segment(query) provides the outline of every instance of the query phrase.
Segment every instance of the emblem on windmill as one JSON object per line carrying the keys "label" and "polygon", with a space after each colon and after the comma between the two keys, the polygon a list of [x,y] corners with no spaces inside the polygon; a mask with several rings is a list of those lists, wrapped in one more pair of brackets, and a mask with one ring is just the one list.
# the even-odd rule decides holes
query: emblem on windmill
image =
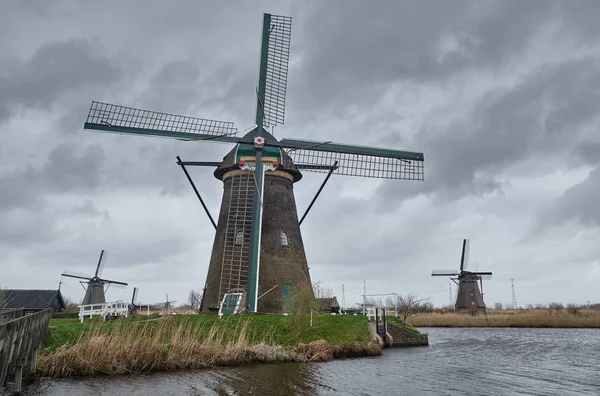
{"label": "emblem on windmill", "polygon": [[431,276],[448,276],[457,278],[451,278],[458,286],[458,291],[455,304],[455,312],[485,312],[486,308],[483,298],[483,290],[482,279],[490,280],[492,276],[492,272],[472,272],[468,271],[470,241],[464,238],[459,271],[445,270],[434,270]]}
{"label": "emblem on windmill", "polygon": [[92,277],[88,277],[65,271],[60,275],[63,276],[86,280],[88,285],[84,288],[86,292],[84,298],[81,303],[81,305],[102,304],[106,302],[105,297],[105,284],[107,288],[112,284],[127,286],[127,283],[105,279],[100,277],[104,267],[107,255],[107,251],[102,250],[98,261],[94,276]]}
{"label": "emblem on windmill", "polygon": [[[266,128],[284,124],[284,120],[291,30],[291,17],[263,14],[259,75],[255,120],[256,126],[244,136],[238,136],[233,123],[167,114],[98,102],[92,103],[84,129],[125,134],[165,137],[188,141],[232,143],[235,147],[219,162],[198,161],[184,162],[177,158],[216,231],[201,307],[202,312],[236,312],[238,306],[249,312],[281,312],[298,286],[311,284],[300,228],[302,222],[331,174],[386,179],[423,180],[423,153],[296,139],[276,139]],[[215,223],[187,171],[185,166],[206,166],[216,168],[213,175],[223,182],[224,190],[218,219]],[[326,179],[299,222],[293,188],[295,183],[301,180],[303,171],[327,173]]]}

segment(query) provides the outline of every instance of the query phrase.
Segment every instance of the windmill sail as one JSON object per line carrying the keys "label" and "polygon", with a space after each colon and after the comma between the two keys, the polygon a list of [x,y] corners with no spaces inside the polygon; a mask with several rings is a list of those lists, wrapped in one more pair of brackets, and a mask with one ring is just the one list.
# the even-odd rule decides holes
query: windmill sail
{"label": "windmill sail", "polygon": [[221,162],[205,161],[185,164],[190,165],[217,166],[214,176],[223,182],[224,189],[205,289],[201,305],[201,311],[217,310],[226,293],[245,290],[244,301],[248,312],[258,312],[258,296],[270,292],[259,301],[264,312],[281,312],[282,296],[270,291],[277,287],[290,293],[293,285],[310,284],[310,277],[300,230],[293,187],[302,177],[302,171],[384,179],[409,180],[424,180],[423,153],[335,143],[285,139],[278,141],[264,127],[284,124],[291,37],[292,18],[264,13],[258,85],[256,89],[256,128],[240,138],[232,122],[228,122],[181,116],[93,101],[84,129],[114,133],[170,138],[188,141],[231,143],[236,145]]}
{"label": "windmill sail", "polygon": [[219,137],[225,139],[229,136],[235,136],[237,131],[232,122],[218,121],[170,114],[93,101],[88,114],[84,129],[108,132],[172,138],[187,140],[199,140]]}
{"label": "windmill sail", "polygon": [[458,276],[459,274],[459,272],[450,270],[433,270],[432,275],[433,276]]}
{"label": "windmill sail", "polygon": [[470,246],[470,240],[464,238],[463,243],[460,268],[461,271],[466,270],[468,267],[469,260]]}
{"label": "windmill sail", "polygon": [[106,260],[107,255],[108,253],[104,250],[102,250],[100,256],[96,270],[95,275],[96,276],[101,276]]}
{"label": "windmill sail", "polygon": [[257,105],[257,126],[262,121],[263,126],[273,126],[284,124],[289,55],[291,39],[291,17],[268,14],[265,14],[263,24],[263,37],[262,42]]}
{"label": "windmill sail", "polygon": [[314,172],[327,173],[334,163],[338,162],[335,174],[340,175],[385,179],[416,180],[423,180],[424,176],[423,167],[424,158],[422,153],[403,151],[356,145],[349,145],[330,142],[319,142],[294,139],[283,139],[278,143],[285,149],[284,166]]}

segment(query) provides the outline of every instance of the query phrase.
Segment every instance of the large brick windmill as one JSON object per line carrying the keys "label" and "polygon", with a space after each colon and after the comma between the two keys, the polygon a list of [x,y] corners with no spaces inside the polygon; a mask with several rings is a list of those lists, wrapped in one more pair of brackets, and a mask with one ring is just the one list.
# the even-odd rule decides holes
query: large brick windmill
{"label": "large brick windmill", "polygon": [[[291,28],[291,17],[264,14],[263,21],[255,127],[244,136],[238,136],[234,123],[173,115],[97,102],[93,102],[84,128],[106,132],[164,137],[190,141],[233,143],[235,147],[219,162],[183,162],[178,158],[178,162],[192,181],[184,166],[191,165],[215,167],[214,176],[223,182],[224,190],[219,216],[216,224],[208,214],[216,232],[201,308],[203,312],[220,310],[225,305],[241,306],[248,312],[281,312],[288,297],[292,295],[294,287],[311,284],[300,229],[292,184],[302,179],[301,171],[328,173],[326,181],[333,172],[342,175],[390,179],[423,180],[423,153],[293,139],[276,140],[265,128],[283,124],[284,120]],[[206,210],[199,193],[194,186],[196,192]]]}

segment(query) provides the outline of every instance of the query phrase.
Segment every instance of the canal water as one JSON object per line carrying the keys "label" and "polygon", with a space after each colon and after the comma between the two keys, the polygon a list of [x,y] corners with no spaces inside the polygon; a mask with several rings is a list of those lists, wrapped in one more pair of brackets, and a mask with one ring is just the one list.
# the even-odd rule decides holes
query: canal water
{"label": "canal water", "polygon": [[422,328],[424,332],[429,333],[430,347],[386,349],[381,357],[352,359],[310,364],[277,364],[219,368],[206,370],[121,377],[52,380],[42,380],[26,388],[24,395],[101,395],[105,396],[142,395],[398,395],[600,395],[600,329],[522,329],[500,328]]}

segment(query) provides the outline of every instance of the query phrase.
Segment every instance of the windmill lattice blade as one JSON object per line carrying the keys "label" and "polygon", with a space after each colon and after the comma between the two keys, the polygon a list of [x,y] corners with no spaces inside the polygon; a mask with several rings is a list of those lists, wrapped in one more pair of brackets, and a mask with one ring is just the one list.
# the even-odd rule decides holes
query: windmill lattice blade
{"label": "windmill lattice blade", "polygon": [[450,270],[433,270],[432,275],[433,276],[457,276],[459,275],[456,271]]}
{"label": "windmill lattice blade", "polygon": [[132,305],[137,305],[137,301],[138,289],[137,287],[134,287],[133,291],[132,300]]}
{"label": "windmill lattice blade", "polygon": [[484,274],[482,275],[479,276],[483,279],[481,280],[491,280],[492,278],[492,274]]}
{"label": "windmill lattice blade", "polygon": [[291,37],[291,28],[292,18],[287,16],[271,15],[270,31],[269,36],[267,62],[264,107],[264,126],[275,126],[279,124],[284,124],[289,57]]}
{"label": "windmill lattice blade", "polygon": [[100,280],[106,283],[109,283],[121,286],[126,286],[129,284],[122,282],[109,280],[105,279],[102,279]]}
{"label": "windmill lattice blade", "polygon": [[[283,139],[280,144],[288,155],[283,155],[283,164],[285,168],[294,168],[312,172],[327,173],[338,160],[338,167],[334,174],[384,179],[419,180],[424,180],[423,154],[419,153],[385,149],[372,147],[340,144],[328,142],[316,142],[292,139]],[[291,158],[293,165],[289,164]]]}
{"label": "windmill lattice blade", "polygon": [[107,132],[149,135],[187,140],[197,140],[215,138],[223,138],[236,135],[237,131],[232,122],[218,121],[170,114],[139,109],[93,101],[84,128],[94,130],[99,130]]}
{"label": "windmill lattice blade", "polygon": [[95,276],[100,276],[102,272],[105,265],[106,259],[106,257],[108,253],[106,250],[102,250],[101,253],[98,263],[97,268],[95,274]]}
{"label": "windmill lattice blade", "polygon": [[468,268],[469,260],[470,244],[470,240],[464,238],[462,252],[460,269],[462,270],[466,270]]}
{"label": "windmill lattice blade", "polygon": [[92,278],[81,275],[78,275],[74,273],[68,271],[64,271],[61,275],[62,276],[70,277],[72,278],[83,279],[88,281]]}

